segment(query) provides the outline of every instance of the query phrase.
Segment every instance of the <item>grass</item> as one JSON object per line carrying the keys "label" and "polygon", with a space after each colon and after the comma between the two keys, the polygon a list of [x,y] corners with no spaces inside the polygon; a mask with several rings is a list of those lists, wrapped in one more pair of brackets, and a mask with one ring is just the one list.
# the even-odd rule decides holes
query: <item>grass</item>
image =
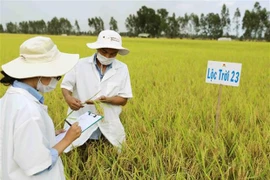
{"label": "grass", "polygon": [[[98,179],[246,179],[270,179],[270,95],[269,91],[270,69],[270,44],[261,42],[229,42],[165,39],[151,39],[123,38],[123,45],[129,48],[131,52],[129,56],[118,56],[119,59],[127,64],[129,68],[134,98],[130,100],[123,110],[121,117],[127,136],[127,141],[120,155],[107,141],[93,142],[82,148],[78,148],[67,154],[62,155],[66,177],[73,180]],[[221,116],[217,135],[214,134],[215,126],[215,116],[218,92],[218,86],[205,83],[206,66],[208,60],[242,63],[242,73],[239,87],[223,86],[221,109]],[[50,36],[58,46],[60,50],[72,53],[79,53],[81,57],[90,56],[94,51],[87,48],[85,43],[95,41],[95,37],[71,37]],[[45,102],[49,107],[49,112],[57,128],[62,128],[66,115],[67,107],[58,85],[57,90],[51,93],[45,94]],[[1,65],[18,56],[18,46],[32,35],[14,35],[0,34],[0,55]],[[0,97],[4,94],[6,87],[0,86],[1,90]]]}

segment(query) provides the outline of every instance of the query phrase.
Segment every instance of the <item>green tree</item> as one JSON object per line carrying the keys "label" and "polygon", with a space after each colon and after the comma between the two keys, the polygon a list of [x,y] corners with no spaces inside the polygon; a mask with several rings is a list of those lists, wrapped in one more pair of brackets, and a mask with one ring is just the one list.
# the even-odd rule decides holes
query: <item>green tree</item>
{"label": "green tree", "polygon": [[72,30],[72,26],[69,20],[65,18],[60,18],[59,22],[60,34],[70,34]]}
{"label": "green tree", "polygon": [[130,14],[128,18],[126,19],[125,24],[129,34],[136,35],[140,33],[147,33],[151,34],[152,37],[157,37],[159,36],[161,31],[160,28],[161,23],[161,19],[160,15],[156,13],[154,9],[146,7],[147,6],[142,6],[137,12],[137,14],[135,15]]}
{"label": "green tree", "polygon": [[23,22],[19,22],[19,30],[21,33],[28,34],[29,32],[29,26],[27,21],[21,21]]}
{"label": "green tree", "polygon": [[208,33],[207,23],[206,20],[206,16],[202,13],[200,17],[200,30],[202,37],[207,37]]}
{"label": "green tree", "polygon": [[147,6],[142,6],[137,12],[137,20],[135,21],[138,28],[139,29],[139,33],[147,33],[151,34],[152,37],[156,37],[159,36],[160,28],[160,22],[161,24],[160,16],[157,14],[156,13],[154,9],[146,7]]}
{"label": "green tree", "polygon": [[4,31],[3,25],[1,23],[0,25],[0,33],[3,33]]}
{"label": "green tree", "polygon": [[136,15],[134,15],[130,14],[126,19],[125,21],[125,25],[128,32],[128,35],[131,36],[137,36],[139,32],[137,25],[137,19]]}
{"label": "green tree", "polygon": [[230,27],[230,19],[229,10],[224,3],[221,10],[221,14],[220,18],[221,17],[220,21],[222,30],[223,30],[223,35],[227,36],[229,35]]}
{"label": "green tree", "polygon": [[246,10],[242,21],[242,28],[244,31],[243,37],[246,39],[262,39],[263,33],[264,35],[266,31],[268,26],[269,12],[265,9],[267,8],[262,8],[259,3],[260,2],[256,2],[253,7],[252,11]]}
{"label": "green tree", "polygon": [[75,25],[77,33],[78,34],[80,34],[80,28],[79,24],[77,20],[75,20]]}
{"label": "green tree", "polygon": [[267,28],[266,29],[264,36],[264,37],[266,41],[270,42],[270,12],[268,12]]}
{"label": "green tree", "polygon": [[222,32],[223,32],[221,24],[221,18],[220,20],[219,14],[209,13],[208,15],[207,13],[206,19],[209,36],[211,38],[217,39],[218,38],[221,36],[222,36]]}
{"label": "green tree", "polygon": [[18,27],[16,23],[15,23],[10,22],[6,23],[6,29],[7,33],[17,33],[18,31]]}
{"label": "green tree", "polygon": [[36,28],[37,28],[34,21],[28,21],[28,33],[31,34],[36,34],[36,30],[37,32]]}
{"label": "green tree", "polygon": [[110,19],[109,25],[111,30],[118,31],[117,21],[112,17]]}
{"label": "green tree", "polygon": [[255,25],[256,21],[255,23],[256,19],[255,21],[256,18],[254,13],[249,11],[250,10],[246,10],[244,14],[244,16],[242,20],[242,29],[244,30],[243,37],[246,39],[251,39],[252,37],[252,32],[255,26],[257,25]]}
{"label": "green tree", "polygon": [[89,27],[93,29],[92,33],[95,35],[99,34],[99,31],[100,33],[103,29],[104,31],[104,23],[101,17],[96,17],[92,18],[88,18],[88,23]]}
{"label": "green tree", "polygon": [[197,36],[200,30],[200,20],[198,16],[199,15],[197,15],[193,13],[190,15],[190,23],[192,27],[192,34],[196,36]]}
{"label": "green tree", "polygon": [[157,10],[157,14],[159,15],[160,19],[160,26],[159,33],[157,34],[161,35],[161,34],[166,32],[168,27],[168,14],[169,14],[167,10],[163,8]]}
{"label": "green tree", "polygon": [[62,33],[60,31],[60,23],[57,17],[54,17],[52,20],[47,23],[48,31],[49,34],[58,34]]}
{"label": "green tree", "polygon": [[234,14],[233,20],[235,24],[235,28],[234,28],[236,32],[236,37],[239,37],[239,32],[240,22],[241,14],[239,8],[237,8]]}
{"label": "green tree", "polygon": [[171,17],[168,17],[168,27],[165,33],[166,33],[167,37],[172,38],[178,37],[179,36],[179,32],[180,24],[178,20],[175,15],[175,13],[173,13]]}
{"label": "green tree", "polygon": [[266,41],[270,42],[270,22],[269,20],[269,24],[265,32],[264,37]]}
{"label": "green tree", "polygon": [[40,34],[45,34],[47,31],[47,26],[45,21],[44,20],[40,20],[35,22],[37,27],[37,33]]}
{"label": "green tree", "polygon": [[159,37],[161,33],[166,34],[168,27],[168,13],[166,9],[158,9],[157,12],[154,9],[146,7],[147,6],[143,6],[136,12],[135,16],[134,14],[130,14],[127,18],[125,22],[125,25],[128,31],[128,34],[134,36],[134,35],[138,35],[140,33],[148,33],[153,37]]}
{"label": "green tree", "polygon": [[257,19],[259,19],[259,23],[258,27],[257,36],[259,39],[262,39],[263,35],[265,32],[268,26],[268,22],[269,14],[270,12],[267,12],[266,8],[262,8],[264,9],[259,9],[256,11],[255,12],[259,18]]}
{"label": "green tree", "polygon": [[178,21],[180,24],[180,29],[179,27],[180,33],[181,34],[187,37],[191,30],[190,20],[190,16],[186,13],[185,14],[183,17],[179,17],[178,20]]}
{"label": "green tree", "polygon": [[28,33],[33,34],[43,34],[47,32],[47,28],[46,24],[44,20],[38,20],[36,21],[28,21]]}

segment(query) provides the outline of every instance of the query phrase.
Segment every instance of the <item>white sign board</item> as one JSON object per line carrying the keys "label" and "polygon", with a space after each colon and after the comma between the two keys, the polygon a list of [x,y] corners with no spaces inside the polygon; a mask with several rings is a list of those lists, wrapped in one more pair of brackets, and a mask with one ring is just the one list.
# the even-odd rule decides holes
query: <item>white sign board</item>
{"label": "white sign board", "polygon": [[219,84],[231,86],[239,86],[240,78],[241,74],[241,70],[242,64],[238,63],[221,62],[215,61],[208,61],[208,64],[206,74],[206,83]]}

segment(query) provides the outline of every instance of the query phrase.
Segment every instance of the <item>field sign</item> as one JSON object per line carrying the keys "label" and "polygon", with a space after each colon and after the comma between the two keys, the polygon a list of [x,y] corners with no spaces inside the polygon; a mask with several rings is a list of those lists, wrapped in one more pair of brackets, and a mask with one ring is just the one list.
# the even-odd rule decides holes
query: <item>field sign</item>
{"label": "field sign", "polygon": [[206,83],[218,84],[232,86],[239,86],[240,78],[241,74],[241,70],[242,64],[240,63],[219,62],[217,61],[208,61],[208,64],[206,74]]}

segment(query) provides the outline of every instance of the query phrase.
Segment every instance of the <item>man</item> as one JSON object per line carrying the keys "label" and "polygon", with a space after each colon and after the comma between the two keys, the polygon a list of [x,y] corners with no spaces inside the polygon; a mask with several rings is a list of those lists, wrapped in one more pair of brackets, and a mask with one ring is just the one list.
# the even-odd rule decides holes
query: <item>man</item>
{"label": "man", "polygon": [[99,139],[102,133],[108,141],[113,145],[119,148],[125,139],[125,131],[119,117],[123,106],[127,103],[128,99],[132,98],[132,93],[129,73],[127,65],[116,59],[117,54],[124,55],[128,54],[130,51],[122,46],[122,41],[121,37],[117,32],[110,30],[105,30],[100,32],[96,42],[86,44],[91,49],[95,49],[98,51],[89,57],[82,58],[72,71],[66,74],[61,85],[63,95],[69,107],[68,114],[72,112],[68,118],[71,123],[75,122],[77,117],[88,111],[95,113],[99,113],[98,112],[94,104],[99,103],[104,112],[104,119],[93,125],[87,131],[83,132],[81,136],[74,145],[80,145],[89,139]]}

